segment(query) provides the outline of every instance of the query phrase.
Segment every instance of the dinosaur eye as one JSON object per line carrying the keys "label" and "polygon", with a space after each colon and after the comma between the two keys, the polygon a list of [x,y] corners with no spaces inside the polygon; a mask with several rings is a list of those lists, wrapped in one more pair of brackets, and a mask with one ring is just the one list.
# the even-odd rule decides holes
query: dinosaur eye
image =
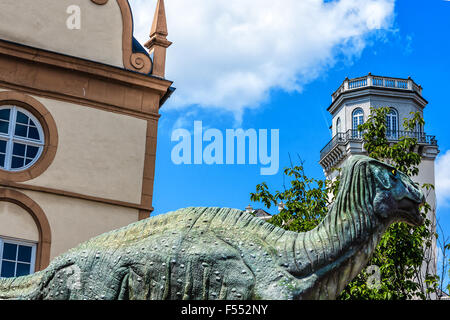
{"label": "dinosaur eye", "polygon": [[392,173],[395,177],[397,175],[397,171],[395,168],[393,171],[392,169]]}

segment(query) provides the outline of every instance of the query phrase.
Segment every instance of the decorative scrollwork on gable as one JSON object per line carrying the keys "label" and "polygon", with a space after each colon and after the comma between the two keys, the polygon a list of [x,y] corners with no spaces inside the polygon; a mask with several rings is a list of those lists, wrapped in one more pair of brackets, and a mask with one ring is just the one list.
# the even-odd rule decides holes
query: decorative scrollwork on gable
{"label": "decorative scrollwork on gable", "polygon": [[103,5],[107,3],[109,1],[107,0],[91,0],[92,2],[98,5]]}
{"label": "decorative scrollwork on gable", "polygon": [[127,0],[117,0],[122,13],[123,21],[123,61],[125,69],[141,73],[146,74],[150,73],[152,66],[152,62],[149,56],[148,56],[143,53],[134,53],[132,49],[133,37],[133,21],[129,4]]}
{"label": "decorative scrollwork on gable", "polygon": [[[116,0],[120,8],[122,14],[123,22],[123,37],[122,41],[123,61],[124,67],[125,69],[145,74],[150,74],[152,67],[152,62],[149,56],[143,53],[137,53],[133,52],[132,48],[133,38],[133,21],[131,11],[129,4],[127,0]],[[98,5],[105,5],[109,0],[90,0],[94,3]]]}
{"label": "decorative scrollwork on gable", "polygon": [[131,65],[135,70],[140,72],[146,74],[150,73],[152,65],[152,63],[148,56],[143,53],[132,53],[130,57],[130,61]]}

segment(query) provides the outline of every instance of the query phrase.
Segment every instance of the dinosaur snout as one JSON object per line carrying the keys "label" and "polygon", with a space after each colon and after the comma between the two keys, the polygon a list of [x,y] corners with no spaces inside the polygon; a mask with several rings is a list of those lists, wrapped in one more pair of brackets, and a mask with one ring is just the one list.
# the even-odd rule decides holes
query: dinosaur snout
{"label": "dinosaur snout", "polygon": [[398,204],[397,208],[397,212],[399,215],[400,220],[412,226],[416,227],[421,226],[424,222],[424,218],[420,212],[419,206],[422,204],[411,200],[407,198],[403,198]]}
{"label": "dinosaur snout", "polygon": [[409,183],[411,184],[407,184],[407,190],[409,194],[409,198],[414,201],[418,203],[420,205],[425,203],[426,201],[425,195],[421,189],[419,184],[414,182]]}

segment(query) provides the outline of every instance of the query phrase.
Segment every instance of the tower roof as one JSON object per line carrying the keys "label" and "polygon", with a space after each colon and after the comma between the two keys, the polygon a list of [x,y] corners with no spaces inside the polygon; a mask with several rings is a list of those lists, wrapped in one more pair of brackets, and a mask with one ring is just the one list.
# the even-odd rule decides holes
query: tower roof
{"label": "tower roof", "polygon": [[350,79],[346,78],[339,88],[332,94],[332,102],[327,110],[332,114],[336,109],[344,100],[366,95],[384,95],[409,98],[414,100],[423,108],[429,103],[422,95],[423,88],[414,81],[411,77],[406,78],[396,78],[392,77],[376,76],[370,73],[367,75],[362,77]]}

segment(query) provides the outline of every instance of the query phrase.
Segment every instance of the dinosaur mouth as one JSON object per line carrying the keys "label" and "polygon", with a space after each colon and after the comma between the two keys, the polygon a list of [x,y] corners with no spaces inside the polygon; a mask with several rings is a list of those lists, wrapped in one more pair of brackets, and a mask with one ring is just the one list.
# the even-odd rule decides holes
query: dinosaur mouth
{"label": "dinosaur mouth", "polygon": [[419,210],[419,206],[420,204],[407,198],[401,200],[398,204],[398,206],[397,211],[404,222],[412,226],[416,227],[420,226],[424,223],[424,219],[421,214]]}

